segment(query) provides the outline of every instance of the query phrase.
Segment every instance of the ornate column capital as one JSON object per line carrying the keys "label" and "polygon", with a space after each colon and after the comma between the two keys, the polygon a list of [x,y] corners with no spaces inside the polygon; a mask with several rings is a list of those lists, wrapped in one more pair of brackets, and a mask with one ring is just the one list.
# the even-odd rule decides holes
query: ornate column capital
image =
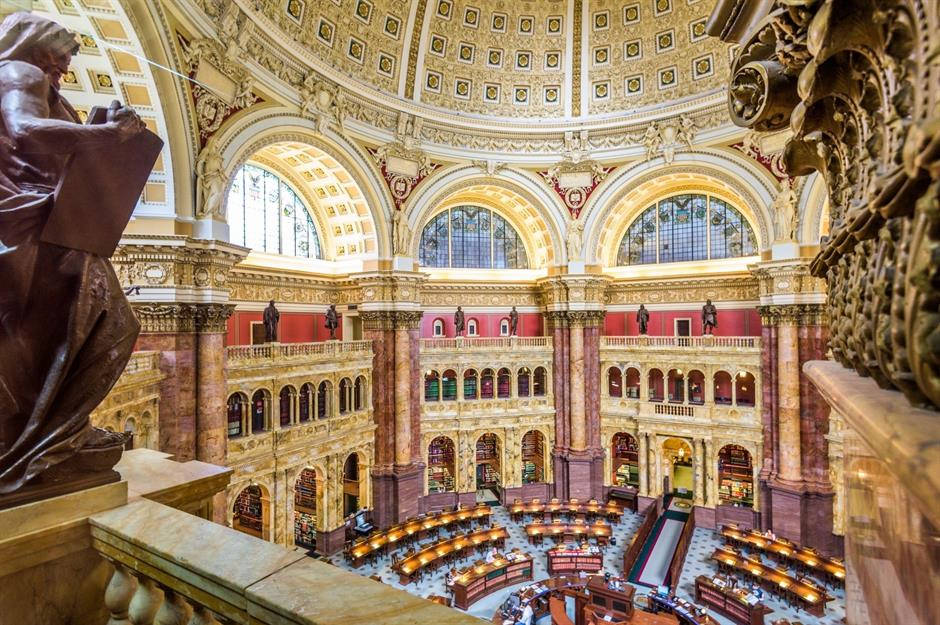
{"label": "ornate column capital", "polygon": [[196,310],[194,305],[183,303],[133,303],[132,306],[140,324],[142,333],[190,333],[195,331],[195,324]]}
{"label": "ornate column capital", "polygon": [[360,312],[360,317],[362,321],[364,330],[370,330],[419,329],[423,311],[368,310]]}
{"label": "ornate column capital", "polygon": [[803,303],[801,304],[771,305],[759,306],[758,311],[763,325],[769,326],[783,324],[806,325],[825,325],[829,322],[825,305],[820,303]]}
{"label": "ornate column capital", "polygon": [[195,308],[195,330],[200,333],[223,333],[227,331],[227,321],[233,313],[235,309],[235,305],[229,304],[198,304]]}

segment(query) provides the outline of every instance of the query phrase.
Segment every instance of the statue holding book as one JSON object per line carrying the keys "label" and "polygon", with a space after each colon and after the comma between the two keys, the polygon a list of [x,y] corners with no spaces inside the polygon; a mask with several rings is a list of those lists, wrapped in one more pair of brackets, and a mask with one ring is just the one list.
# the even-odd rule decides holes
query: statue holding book
{"label": "statue holding book", "polygon": [[104,399],[125,368],[140,329],[108,258],[116,247],[163,142],[147,130],[134,111],[115,102],[107,109],[93,109],[85,125],[59,91],[59,81],[79,47],[73,34],[58,24],[35,14],[14,13],[0,24],[0,229],[0,401],[0,508],[118,480],[112,468],[120,457],[126,436],[91,427],[89,413]]}

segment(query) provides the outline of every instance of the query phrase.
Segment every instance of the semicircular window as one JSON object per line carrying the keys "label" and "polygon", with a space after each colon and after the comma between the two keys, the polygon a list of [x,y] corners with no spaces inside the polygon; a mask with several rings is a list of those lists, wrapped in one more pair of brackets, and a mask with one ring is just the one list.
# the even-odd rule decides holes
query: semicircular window
{"label": "semicircular window", "polygon": [[683,194],[660,200],[642,212],[628,228],[620,244],[617,257],[617,266],[709,260],[749,256],[757,253],[756,239],[749,224],[739,211],[724,201],[712,196],[701,194]]}
{"label": "semicircular window", "polygon": [[527,255],[521,238],[513,227],[502,217],[489,209],[472,206],[458,206],[439,213],[424,228],[420,242],[419,261],[422,266],[433,267],[514,269],[528,267]]}
{"label": "semicircular window", "polygon": [[248,163],[241,167],[236,173],[228,195],[227,208],[231,242],[257,251],[306,258],[322,258],[320,242],[315,224],[305,203],[287,183],[277,175],[267,169]]}

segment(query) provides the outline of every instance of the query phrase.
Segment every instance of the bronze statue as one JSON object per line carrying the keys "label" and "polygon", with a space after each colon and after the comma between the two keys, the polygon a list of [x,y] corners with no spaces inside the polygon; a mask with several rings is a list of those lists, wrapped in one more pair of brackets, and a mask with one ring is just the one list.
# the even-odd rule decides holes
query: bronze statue
{"label": "bronze statue", "polygon": [[515,306],[513,306],[509,316],[510,326],[510,336],[517,336],[518,318],[518,313]]}
{"label": "bronze statue", "polygon": [[280,314],[275,305],[274,300],[270,300],[268,307],[266,307],[263,313],[263,320],[265,331],[265,342],[278,342],[278,327]]}
{"label": "bronze statue", "polygon": [[703,335],[708,334],[713,334],[713,330],[717,327],[717,316],[718,312],[716,307],[712,303],[710,299],[708,299],[702,309],[702,319]]}
{"label": "bronze statue", "polygon": [[460,306],[458,306],[454,316],[454,320],[455,330],[457,336],[461,336],[463,334],[465,326],[465,316]]}
{"label": "bronze statue", "polygon": [[641,304],[637,313],[636,318],[639,325],[639,333],[642,335],[648,335],[648,325],[650,316],[648,311],[645,307],[645,305]]}
{"label": "bronze statue", "polygon": [[336,340],[335,332],[339,324],[338,314],[337,313],[335,304],[331,304],[326,313],[326,320],[325,327],[329,329],[330,333],[330,340]]}
{"label": "bronze statue", "polygon": [[[79,48],[74,35],[60,25],[32,13],[14,13],[0,23],[0,147],[0,322],[0,508],[120,479],[112,467],[119,459],[126,436],[91,427],[89,413],[104,399],[125,368],[140,329],[110,262],[100,254],[85,250],[93,245],[64,247],[59,233],[49,233],[49,224],[55,220],[82,219],[77,213],[99,210],[100,223],[92,225],[100,233],[110,229],[119,232],[114,241],[97,242],[97,249],[113,250],[125,225],[104,209],[115,204],[111,193],[95,189],[96,180],[75,180],[68,173],[87,168],[90,160],[103,162],[108,175],[117,179],[124,175],[107,157],[146,130],[134,111],[115,102],[100,118],[101,123],[83,125],[74,109],[59,93],[59,82]],[[84,207],[80,197],[89,192],[100,193],[98,204]],[[55,189],[64,178],[65,188],[85,185],[85,193],[69,194]],[[129,219],[134,204],[122,208]]]}

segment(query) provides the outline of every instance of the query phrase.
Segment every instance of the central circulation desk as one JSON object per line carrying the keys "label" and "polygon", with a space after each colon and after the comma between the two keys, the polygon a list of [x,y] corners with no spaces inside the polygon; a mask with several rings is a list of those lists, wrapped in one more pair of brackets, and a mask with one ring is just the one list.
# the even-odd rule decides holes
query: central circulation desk
{"label": "central circulation desk", "polygon": [[429,565],[435,565],[447,555],[465,549],[471,549],[490,543],[503,543],[509,535],[505,527],[495,527],[488,529],[481,529],[471,533],[454,537],[429,546],[413,555],[400,561],[392,567],[400,574],[400,583],[405,586],[412,581],[415,573],[419,570]]}
{"label": "central circulation desk", "polygon": [[769,538],[756,531],[740,529],[733,525],[723,525],[720,532],[727,542],[741,547],[756,549],[770,556],[784,559],[797,565],[805,567],[835,582],[844,583],[845,575],[845,567],[844,563],[823,556],[810,549],[799,547],[785,540]]}
{"label": "central circulation desk", "polygon": [[607,545],[612,534],[612,526],[601,521],[597,521],[591,524],[581,523],[568,524],[564,523],[544,523],[537,521],[524,526],[530,543],[536,544],[541,542],[542,537],[547,536],[556,539],[560,538],[567,541],[595,538],[599,545]]}
{"label": "central circulation desk", "polygon": [[491,563],[474,566],[462,572],[452,585],[454,596],[454,605],[458,608],[465,610],[472,604],[483,597],[503,588],[533,579],[533,560],[530,555],[516,552],[512,552],[506,556],[501,556]]}
{"label": "central circulation desk", "polygon": [[772,611],[761,603],[749,604],[745,597],[749,594],[743,590],[732,590],[726,587],[722,587],[713,582],[712,578],[701,574],[695,581],[695,594],[696,602],[710,607],[739,625],[764,625],[764,616]]}
{"label": "central circulation desk", "polygon": [[449,512],[444,512],[409,521],[392,527],[380,533],[372,535],[353,545],[349,552],[350,560],[353,567],[360,567],[368,555],[376,552],[381,553],[386,549],[395,545],[403,539],[416,535],[419,540],[430,530],[437,528],[448,528],[458,523],[474,521],[484,525],[488,524],[492,512],[489,505],[478,505],[477,506]]}

